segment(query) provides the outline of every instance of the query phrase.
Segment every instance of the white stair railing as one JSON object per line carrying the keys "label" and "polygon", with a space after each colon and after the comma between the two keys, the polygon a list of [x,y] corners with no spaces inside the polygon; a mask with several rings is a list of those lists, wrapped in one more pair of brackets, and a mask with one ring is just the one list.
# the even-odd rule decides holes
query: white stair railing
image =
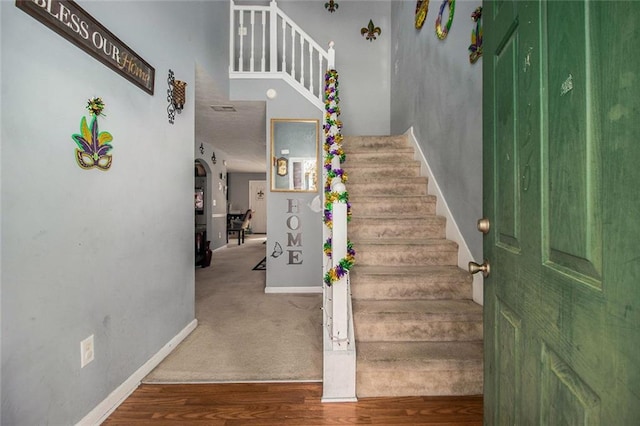
{"label": "white stair railing", "polygon": [[282,78],[321,110],[324,106],[323,92],[324,86],[324,73],[329,67],[330,52],[326,51],[281,10],[277,6],[276,1],[272,0],[268,6],[238,5],[232,0],[230,10],[230,65],[229,74],[231,79],[252,78]]}

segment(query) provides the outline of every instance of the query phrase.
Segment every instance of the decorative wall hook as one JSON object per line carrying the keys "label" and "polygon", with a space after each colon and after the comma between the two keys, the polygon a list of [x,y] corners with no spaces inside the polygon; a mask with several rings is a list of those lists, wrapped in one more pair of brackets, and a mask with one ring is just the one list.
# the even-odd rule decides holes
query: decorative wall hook
{"label": "decorative wall hook", "polygon": [[325,3],[325,7],[328,11],[332,13],[336,11],[335,10],[339,8],[339,5],[333,0],[329,0],[329,2],[327,3]]}
{"label": "decorative wall hook", "polygon": [[172,70],[169,69],[167,83],[168,83],[167,96],[167,100],[169,104],[167,108],[169,123],[174,124],[175,113],[181,113],[182,110],[186,101],[186,89],[187,83],[183,81],[177,80],[174,78],[174,74]]}
{"label": "decorative wall hook", "polygon": [[201,143],[199,148],[201,155],[203,155],[205,150],[203,144],[204,143]]}
{"label": "decorative wall hook", "polygon": [[381,34],[381,30],[379,27],[375,27],[371,19],[370,20],[368,26],[369,27],[363,27],[361,30],[361,35],[365,36],[367,40],[371,42],[376,39],[376,33],[379,37]]}
{"label": "decorative wall hook", "polygon": [[217,159],[215,153],[216,152],[212,152],[211,160],[213,164],[216,164],[217,163]]}

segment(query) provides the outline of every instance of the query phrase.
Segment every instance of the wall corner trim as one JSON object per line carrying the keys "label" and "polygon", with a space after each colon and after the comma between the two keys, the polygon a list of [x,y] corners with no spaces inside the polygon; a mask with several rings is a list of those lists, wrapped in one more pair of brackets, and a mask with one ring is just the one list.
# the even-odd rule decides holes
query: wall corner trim
{"label": "wall corner trim", "polygon": [[[468,246],[461,233],[444,197],[423,151],[415,136],[412,125],[405,133],[408,137],[410,143],[415,149],[415,159],[421,162],[422,175],[426,174],[428,178],[428,193],[437,197],[436,214],[446,217],[446,238],[457,243],[459,247],[458,254],[458,267],[466,271],[468,268],[468,263],[474,260]],[[483,280],[480,273],[473,276],[472,289],[473,287],[473,300],[478,304],[483,305]]]}
{"label": "wall corner trim", "polygon": [[144,364],[119,386],[106,398],[78,422],[76,426],[90,426],[102,424],[131,393],[136,390],[144,377],[148,374],[186,338],[196,327],[198,323],[197,319],[194,319]]}

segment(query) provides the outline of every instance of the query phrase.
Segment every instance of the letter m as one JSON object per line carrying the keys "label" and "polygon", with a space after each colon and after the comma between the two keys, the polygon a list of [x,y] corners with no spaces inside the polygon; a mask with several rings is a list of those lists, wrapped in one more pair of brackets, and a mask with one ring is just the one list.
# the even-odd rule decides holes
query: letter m
{"label": "letter m", "polygon": [[302,233],[298,233],[294,236],[292,233],[288,233],[288,241],[287,246],[290,247],[295,245],[296,246],[301,246],[302,244]]}

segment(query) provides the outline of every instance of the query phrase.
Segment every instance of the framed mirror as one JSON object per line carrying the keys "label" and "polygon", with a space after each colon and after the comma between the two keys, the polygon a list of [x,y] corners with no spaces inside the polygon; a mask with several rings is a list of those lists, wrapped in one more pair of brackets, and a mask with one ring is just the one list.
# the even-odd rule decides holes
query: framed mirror
{"label": "framed mirror", "polygon": [[319,119],[271,119],[271,129],[270,133],[271,141],[271,191],[317,192],[320,177],[319,176],[318,145],[319,141]]}

